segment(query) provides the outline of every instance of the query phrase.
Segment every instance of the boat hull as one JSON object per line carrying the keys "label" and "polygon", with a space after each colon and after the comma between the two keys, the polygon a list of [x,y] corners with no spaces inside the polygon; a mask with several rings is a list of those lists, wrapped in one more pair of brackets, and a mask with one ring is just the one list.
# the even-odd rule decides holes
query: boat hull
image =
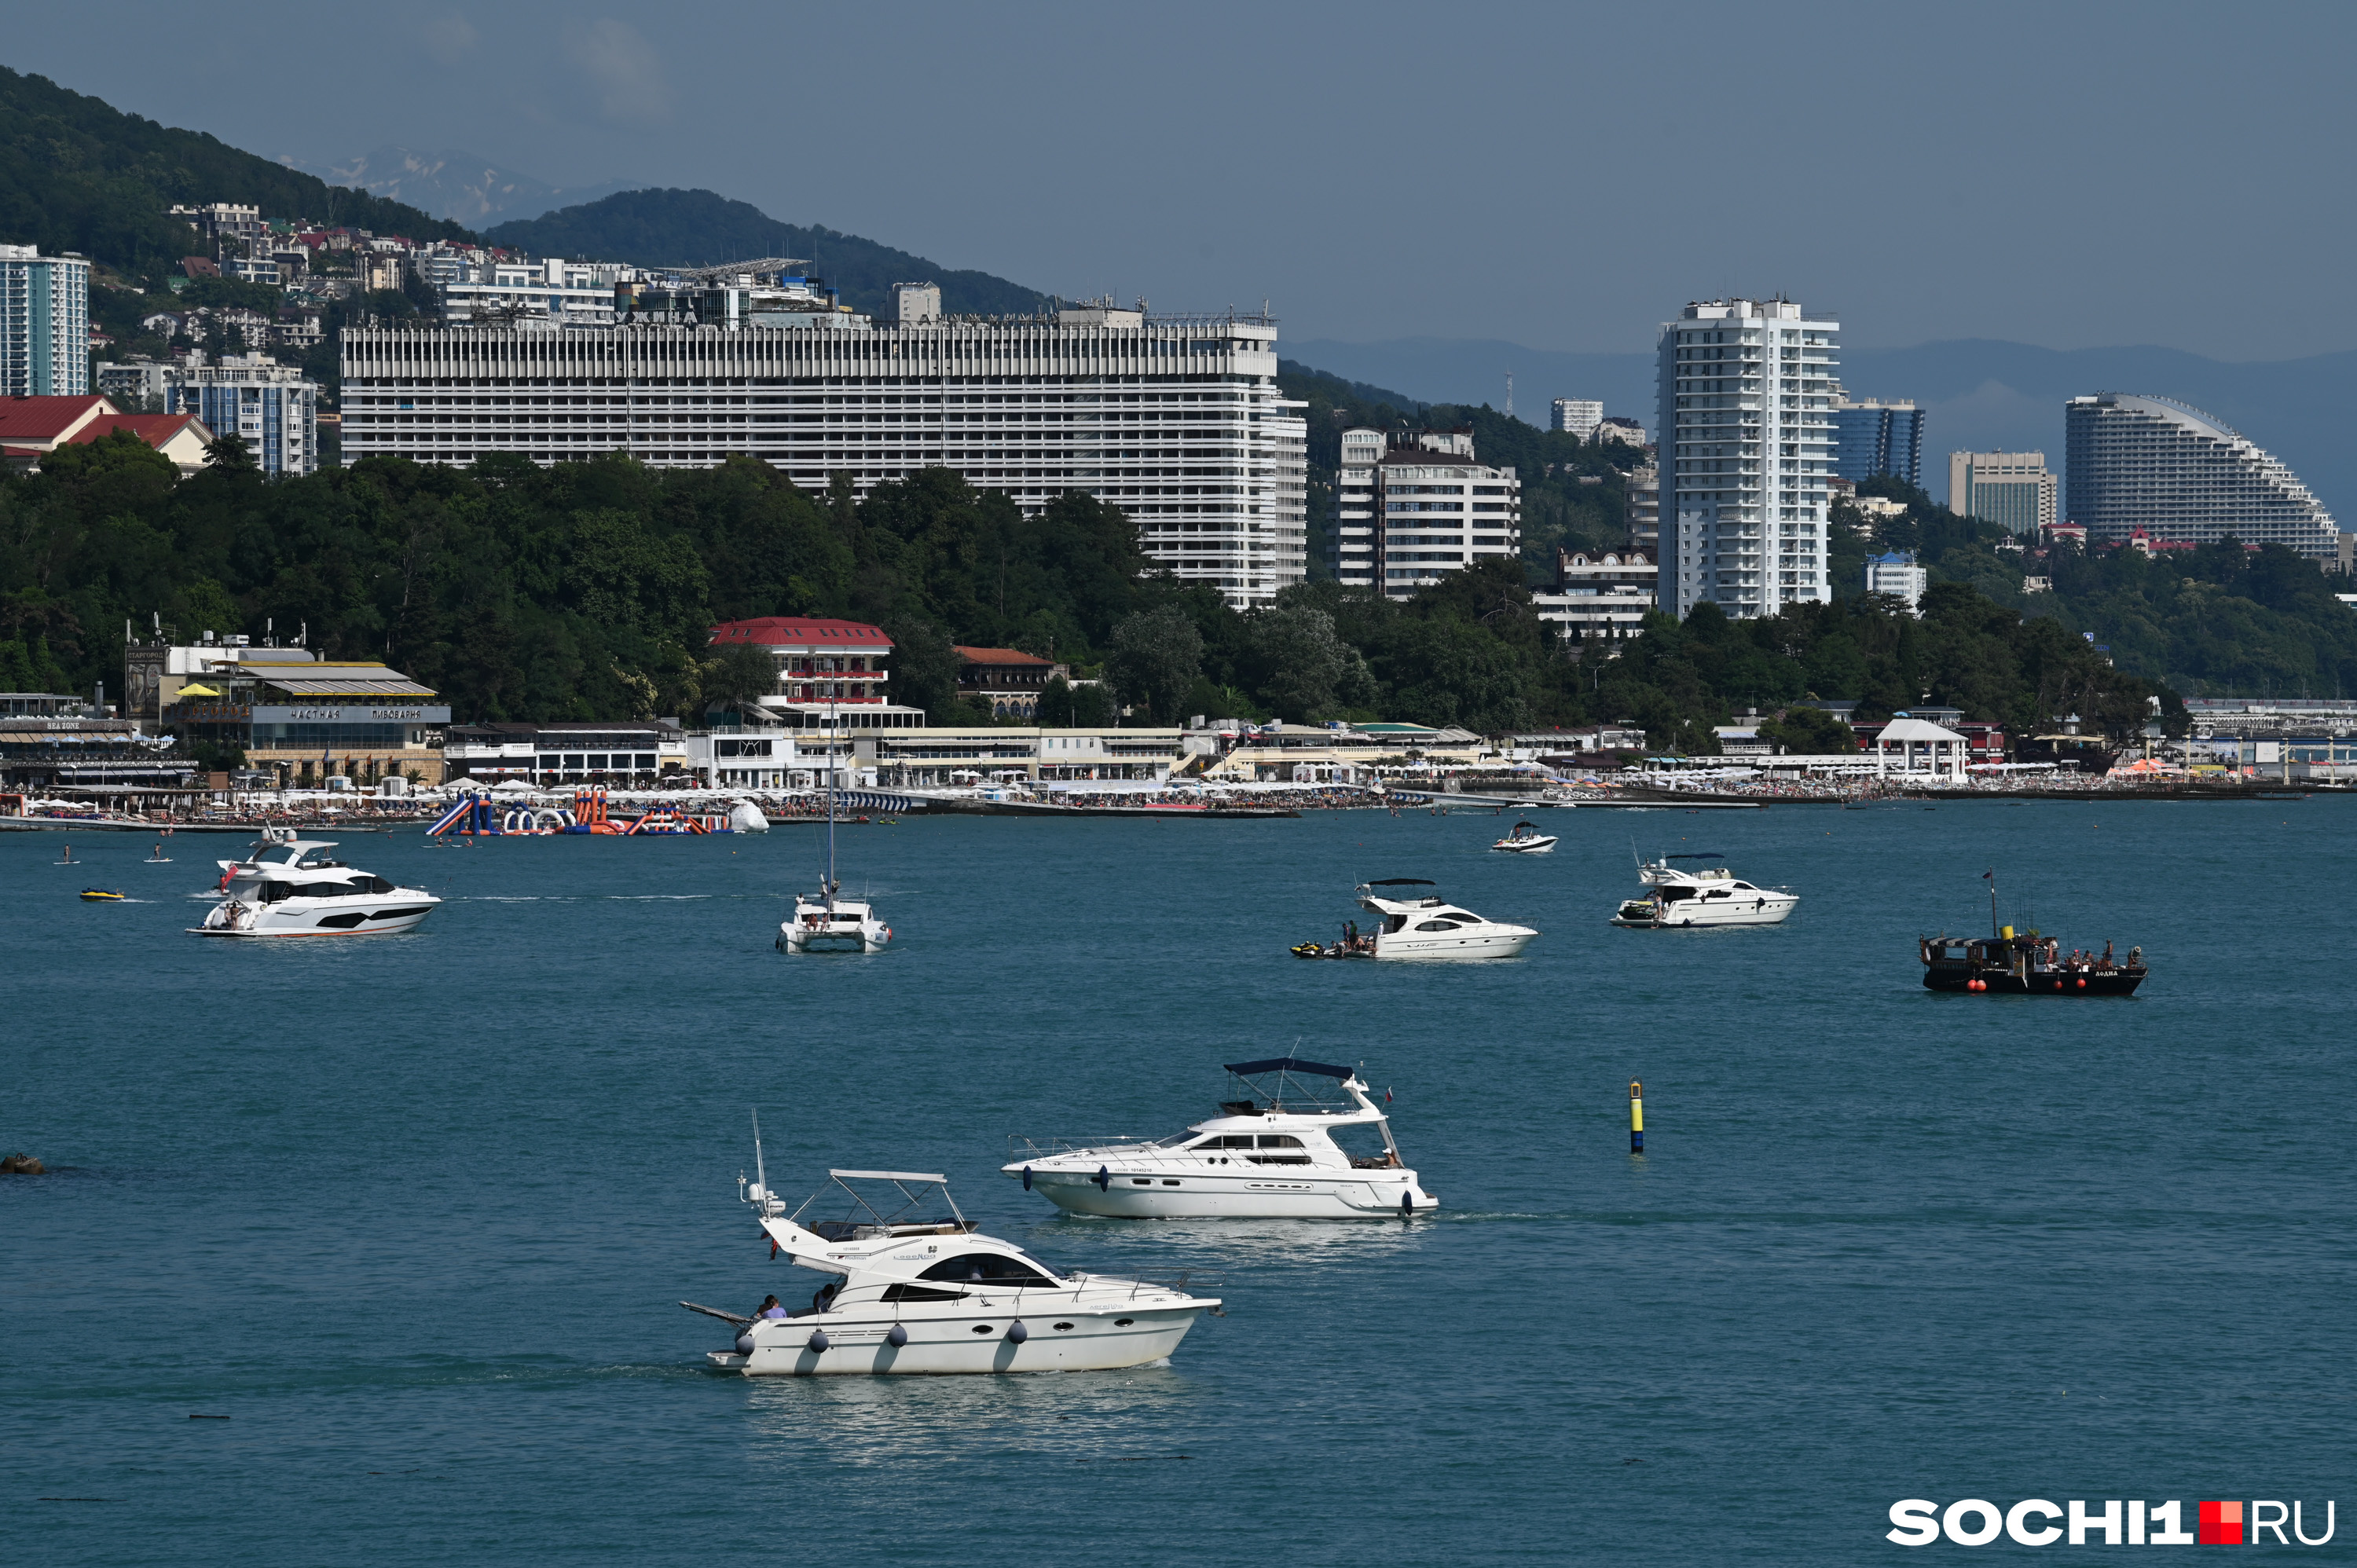
{"label": "boat hull", "polygon": [[[1041,1170],[1032,1166],[1031,1187],[1066,1212],[1108,1218],[1168,1219],[1379,1219],[1437,1208],[1437,1199],[1419,1187],[1413,1171],[1322,1171],[1295,1167],[1256,1167],[1253,1174],[1232,1176],[1189,1174],[1178,1177],[1111,1170],[1101,1187],[1092,1170]],[[1007,1173],[1020,1177],[1022,1166],[1012,1166]]]}
{"label": "boat hull", "polygon": [[1408,931],[1378,936],[1374,956],[1379,960],[1435,961],[1515,958],[1540,934],[1531,929],[1510,929],[1503,930],[1463,936],[1423,935]]}
{"label": "boat hull", "polygon": [[877,952],[888,946],[892,936],[887,927],[871,931],[837,931],[812,932],[790,921],[781,924],[777,945],[780,950],[791,953],[825,952]]}
{"label": "boat hull", "polygon": [[1659,916],[1631,917],[1624,907],[1623,912],[1613,917],[1610,924],[1631,929],[1694,929],[1748,926],[1772,926],[1783,923],[1796,907],[1797,899],[1781,903],[1769,902],[1702,908],[1688,912],[1676,905]]}
{"label": "boat hull", "polygon": [[[969,1314],[929,1318],[894,1317],[871,1312],[809,1315],[752,1331],[752,1352],[708,1351],[707,1362],[716,1370],[748,1376],[941,1375],[1107,1370],[1143,1365],[1172,1356],[1208,1303],[1179,1307],[1059,1308],[1048,1304],[1022,1313],[976,1304]],[[907,1331],[908,1343],[895,1348],[887,1337],[896,1322]],[[823,1329],[828,1343],[822,1351],[808,1346],[814,1329]],[[1027,1336],[1018,1342],[1006,1332],[1020,1320]]]}
{"label": "boat hull", "polygon": [[201,927],[189,929],[191,935],[247,940],[392,935],[415,929],[436,908],[438,900],[421,903],[394,895],[372,900],[339,900],[289,911],[282,902],[240,917],[241,923],[231,924],[225,905],[217,905]]}
{"label": "boat hull", "polygon": [[1493,851],[1523,854],[1541,854],[1552,853],[1559,841],[1554,837],[1521,841],[1501,840],[1491,845]]}
{"label": "boat hull", "polygon": [[1975,981],[1980,981],[1986,993],[2081,997],[2133,995],[2147,973],[2144,969],[2116,969],[2107,972],[2033,972],[2023,977],[2007,970],[1961,963],[1937,962],[1926,968],[1923,983],[1927,989],[1943,992],[1968,992]]}

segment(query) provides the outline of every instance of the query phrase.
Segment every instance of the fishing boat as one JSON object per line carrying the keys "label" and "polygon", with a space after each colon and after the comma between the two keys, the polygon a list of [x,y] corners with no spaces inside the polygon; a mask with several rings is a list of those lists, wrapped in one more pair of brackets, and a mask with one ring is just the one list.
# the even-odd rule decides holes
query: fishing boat
{"label": "fishing boat", "polygon": [[1070,1213],[1138,1218],[1383,1218],[1427,1211],[1439,1206],[1402,1159],[1386,1115],[1355,1069],[1288,1057],[1226,1065],[1243,1091],[1219,1102],[1219,1114],[1167,1139],[1011,1139],[1005,1173]]}
{"label": "fishing boat", "polygon": [[2101,954],[2079,950],[2062,953],[2059,941],[2034,929],[2018,933],[2012,925],[1999,925],[1994,873],[1985,875],[1990,886],[1992,935],[1984,939],[1952,938],[1945,936],[1918,938],[1925,988],[1939,991],[2076,997],[2132,995],[2148,974],[2140,945],[2130,949],[2125,961],[2115,961],[2108,941]]}
{"label": "fishing boat", "polygon": [[1534,929],[1488,919],[1437,896],[1418,896],[1408,890],[1437,886],[1429,879],[1393,878],[1364,883],[1355,890],[1361,907],[1378,917],[1380,922],[1373,931],[1361,934],[1353,923],[1331,947],[1312,941],[1296,945],[1288,950],[1304,959],[1451,960],[1503,959],[1517,957],[1539,933]]}
{"label": "fishing boat", "polygon": [[1559,841],[1557,837],[1543,833],[1534,823],[1521,820],[1508,833],[1491,845],[1493,851],[1527,854],[1542,854],[1551,853]]}
{"label": "fishing boat", "polygon": [[[796,1266],[831,1277],[803,1309],[768,1305],[755,1315],[739,1315],[683,1301],[682,1305],[737,1326],[730,1348],[705,1353],[710,1369],[748,1376],[1002,1373],[1103,1370],[1143,1365],[1171,1356],[1201,1314],[1221,1312],[1219,1298],[1189,1294],[1189,1276],[1117,1277],[1060,1270],[1012,1242],[984,1235],[958,1209],[942,1174],[831,1169],[829,1184],[791,1214],[766,1184],[756,1132],[756,1182],[739,1186],[773,1251]],[[815,1219],[810,1211],[837,1196],[849,1199],[839,1219]]]}
{"label": "fishing boat", "polygon": [[377,935],[413,929],[442,901],[426,890],[404,887],[331,857],[335,842],[301,839],[294,827],[268,827],[242,861],[221,861],[221,899],[191,934],[228,938],[274,938]]}
{"label": "fishing boat", "polygon": [[827,863],[824,875],[816,894],[797,894],[792,913],[780,925],[775,945],[780,951],[792,953],[824,951],[879,952],[888,946],[894,933],[866,899],[842,897],[836,869],[836,775],[834,757],[829,758],[827,796]]}
{"label": "fishing boat", "polygon": [[1715,858],[1714,853],[1698,855],[1666,855],[1655,863],[1639,865],[1640,880],[1652,890],[1642,897],[1623,901],[1609,922],[1618,927],[1643,929],[1677,929],[1781,924],[1800,900],[1786,889],[1762,887],[1738,878],[1727,867],[1688,870],[1670,864],[1676,860]]}

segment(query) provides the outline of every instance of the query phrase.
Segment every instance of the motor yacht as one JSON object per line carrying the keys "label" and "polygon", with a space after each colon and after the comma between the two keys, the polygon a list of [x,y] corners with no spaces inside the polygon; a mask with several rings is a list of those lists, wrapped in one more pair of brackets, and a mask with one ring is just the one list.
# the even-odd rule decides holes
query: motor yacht
{"label": "motor yacht", "polygon": [[1244,1092],[1220,1103],[1220,1114],[1159,1141],[1010,1139],[1010,1160],[1001,1170],[1070,1213],[1137,1218],[1381,1218],[1427,1211],[1439,1206],[1401,1158],[1386,1116],[1356,1070],[1288,1057],[1226,1066]]}
{"label": "motor yacht", "polygon": [[1517,822],[1508,834],[1494,843],[1491,847],[1493,851],[1527,854],[1540,854],[1551,853],[1559,841],[1557,837],[1542,833],[1536,825],[1527,821]]}
{"label": "motor yacht", "polygon": [[371,935],[409,930],[420,923],[441,900],[424,889],[404,887],[330,857],[335,842],[298,839],[295,828],[268,828],[242,860],[217,862],[224,871],[219,886],[223,896],[192,933],[211,937],[261,938]]}
{"label": "motor yacht", "polygon": [[1490,920],[1437,896],[1415,896],[1409,890],[1437,886],[1427,879],[1392,878],[1370,882],[1356,888],[1360,906],[1380,918],[1381,924],[1371,939],[1373,957],[1379,960],[1458,960],[1514,958],[1539,934],[1534,929]]}
{"label": "motor yacht", "polygon": [[[712,1369],[754,1376],[1082,1371],[1128,1368],[1172,1355],[1201,1313],[1220,1313],[1218,1298],[1188,1294],[1188,1277],[1120,1278],[1059,1270],[1011,1242],[984,1235],[958,1211],[941,1174],[833,1169],[828,1186],[790,1214],[761,1176],[757,1134],[757,1181],[741,1188],[776,1256],[830,1278],[806,1306],[745,1316],[683,1302],[682,1305],[738,1325],[731,1348],[706,1353]],[[814,1207],[838,1196],[850,1199],[839,1220],[813,1218]]]}
{"label": "motor yacht", "polygon": [[1646,929],[1776,925],[1785,920],[1800,898],[1787,890],[1761,887],[1736,877],[1728,868],[1688,870],[1669,864],[1680,858],[1708,858],[1671,855],[1640,866],[1640,880],[1652,889],[1647,895],[1624,901],[1610,922],[1618,926]]}

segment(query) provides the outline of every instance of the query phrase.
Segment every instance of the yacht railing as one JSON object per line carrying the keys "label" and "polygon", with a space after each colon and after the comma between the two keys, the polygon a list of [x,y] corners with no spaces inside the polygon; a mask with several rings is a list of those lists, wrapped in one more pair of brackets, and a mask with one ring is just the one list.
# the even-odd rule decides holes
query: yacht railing
{"label": "yacht railing", "polygon": [[[1117,1151],[1128,1157],[1154,1151],[1159,1140],[1128,1134],[1071,1138],[1057,1137],[1039,1138],[1011,1133],[1007,1138],[1008,1162],[1039,1160],[1086,1151]],[[1181,1151],[1174,1148],[1161,1151],[1157,1157],[1164,1159]]]}

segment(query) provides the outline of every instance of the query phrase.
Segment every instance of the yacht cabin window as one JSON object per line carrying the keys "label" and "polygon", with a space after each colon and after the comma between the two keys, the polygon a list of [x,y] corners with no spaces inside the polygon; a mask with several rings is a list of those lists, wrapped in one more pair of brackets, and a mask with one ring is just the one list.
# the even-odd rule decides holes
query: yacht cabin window
{"label": "yacht cabin window", "polygon": [[1043,1286],[1054,1283],[1049,1277],[1015,1258],[996,1253],[960,1254],[933,1264],[919,1273],[923,1280],[1022,1286]]}

